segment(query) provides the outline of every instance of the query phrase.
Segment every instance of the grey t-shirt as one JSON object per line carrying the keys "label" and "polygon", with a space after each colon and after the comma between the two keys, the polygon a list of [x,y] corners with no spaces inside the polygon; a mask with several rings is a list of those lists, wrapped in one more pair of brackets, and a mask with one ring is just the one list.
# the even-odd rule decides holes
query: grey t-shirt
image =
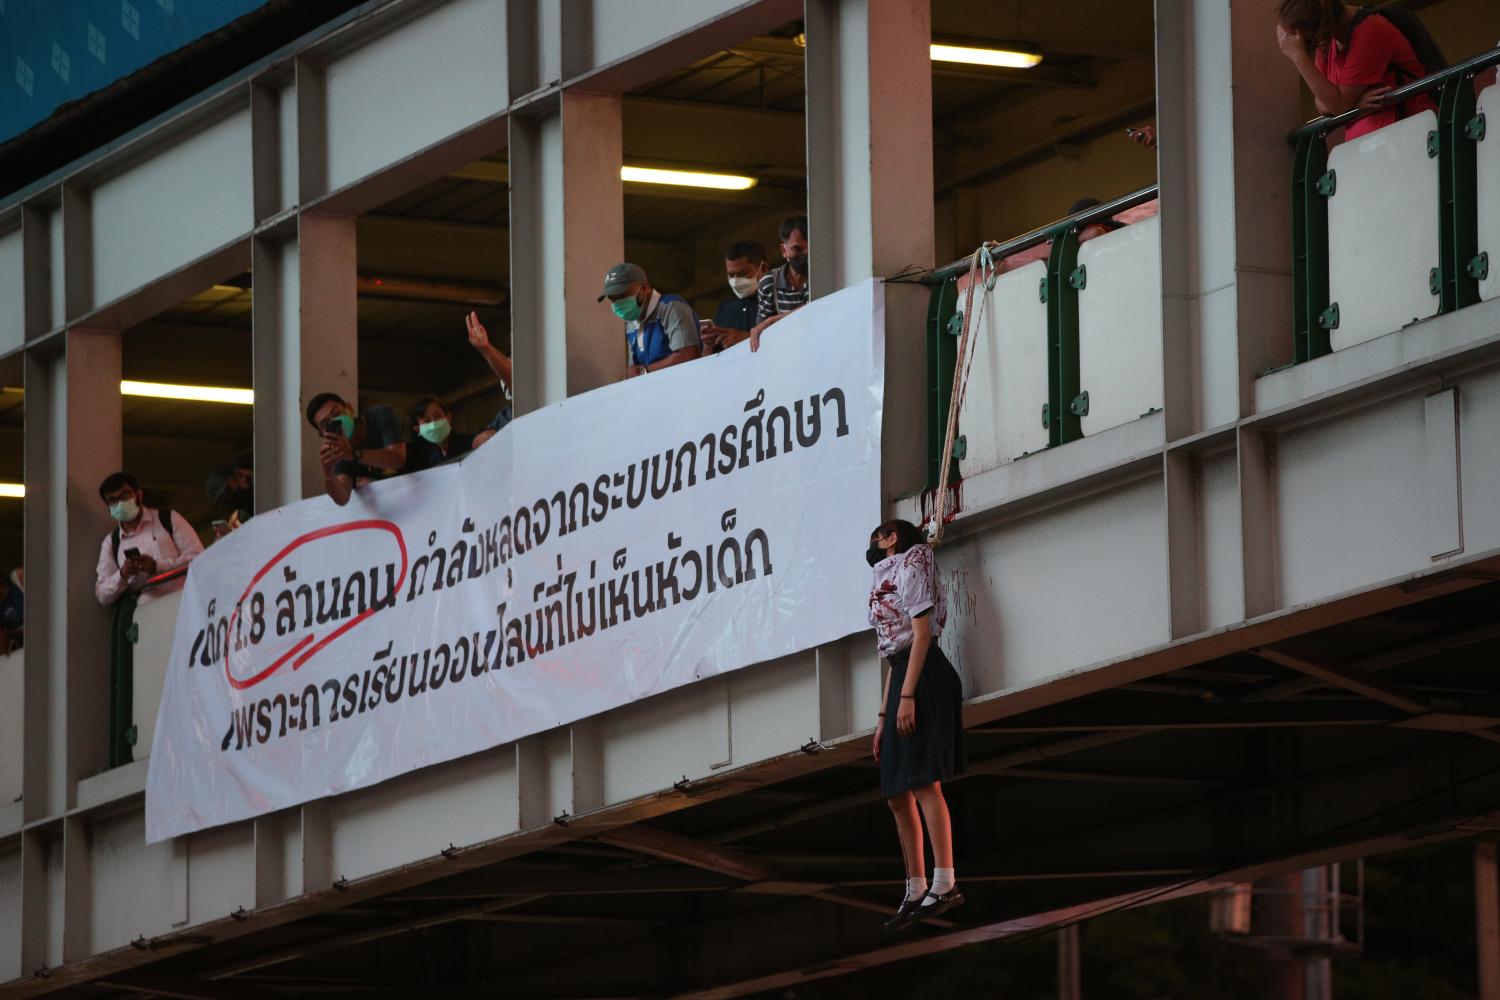
{"label": "grey t-shirt", "polygon": [[670,301],[661,301],[658,305],[656,318],[660,321],[668,340],[669,347],[674,351],[700,344],[700,332],[696,317],[691,307],[686,301],[674,299]]}

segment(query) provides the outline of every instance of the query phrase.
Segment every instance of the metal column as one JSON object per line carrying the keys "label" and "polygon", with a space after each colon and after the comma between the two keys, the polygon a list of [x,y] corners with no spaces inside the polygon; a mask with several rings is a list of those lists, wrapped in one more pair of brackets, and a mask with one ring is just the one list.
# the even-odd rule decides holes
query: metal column
{"label": "metal column", "polygon": [[[821,296],[874,276],[893,276],[909,266],[931,267],[934,253],[933,154],[931,110],[930,11],[929,0],[808,0],[805,6],[810,275],[813,296]],[[882,462],[886,497],[909,495],[926,483],[924,380],[915,376],[926,365],[922,329],[928,299],[922,286],[891,284],[887,285],[885,429]]]}
{"label": "metal column", "polygon": [[1478,1000],[1500,1000],[1500,878],[1497,874],[1497,842],[1491,838],[1476,841],[1474,858],[1476,913],[1476,945],[1479,967],[1479,989]]}

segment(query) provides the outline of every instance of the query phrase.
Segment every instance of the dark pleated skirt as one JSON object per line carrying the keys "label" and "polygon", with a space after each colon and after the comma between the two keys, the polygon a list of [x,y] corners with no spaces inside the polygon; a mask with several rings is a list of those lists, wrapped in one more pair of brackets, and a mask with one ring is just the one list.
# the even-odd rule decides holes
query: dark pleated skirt
{"label": "dark pleated skirt", "polygon": [[964,772],[965,756],[961,718],[962,699],[961,680],[935,641],[930,647],[915,692],[916,730],[910,737],[898,736],[896,721],[910,650],[904,649],[888,657],[892,670],[885,709],[886,715],[880,749],[881,792],[887,798],[948,779]]}

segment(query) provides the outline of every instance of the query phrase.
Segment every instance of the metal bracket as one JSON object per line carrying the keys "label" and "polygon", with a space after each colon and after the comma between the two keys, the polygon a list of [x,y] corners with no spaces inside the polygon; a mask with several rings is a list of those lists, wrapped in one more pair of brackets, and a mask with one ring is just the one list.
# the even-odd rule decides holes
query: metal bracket
{"label": "metal bracket", "polygon": [[1044,429],[1050,429],[1051,422],[1050,415],[1050,408],[1049,404],[1043,404],[1041,410],[1041,421]]}
{"label": "metal bracket", "polygon": [[1041,278],[1039,284],[1039,298],[1042,303],[1046,303],[1048,300],[1048,278]]}
{"label": "metal bracket", "polygon": [[1069,285],[1076,290],[1083,290],[1086,286],[1086,265],[1079,264],[1071,273],[1069,277]]}
{"label": "metal bracket", "polygon": [[957,311],[950,319],[947,324],[947,334],[954,336],[959,336],[962,331],[962,322],[963,314]]}
{"label": "metal bracket", "polygon": [[125,730],[124,737],[125,742],[132,747],[137,745],[138,737],[138,729],[136,725],[131,725]]}
{"label": "metal bracket", "polygon": [[1442,282],[1441,273],[1439,267],[1432,267],[1429,272],[1429,288],[1430,294],[1437,295],[1441,294],[1442,288]]}
{"label": "metal bracket", "polygon": [[1464,128],[1465,136],[1475,142],[1483,141],[1486,136],[1486,114],[1481,111],[1467,121]]}
{"label": "metal bracket", "polygon": [[1318,318],[1318,323],[1321,328],[1327,330],[1337,329],[1339,325],[1339,306],[1337,302],[1334,302],[1321,312]]}
{"label": "metal bracket", "polygon": [[1429,158],[1434,158],[1439,155],[1440,147],[1439,131],[1435,130],[1430,130],[1427,135],[1427,151]]}
{"label": "metal bracket", "polygon": [[1336,170],[1331,169],[1318,177],[1314,186],[1317,193],[1326,198],[1334,195],[1336,191]]}
{"label": "metal bracket", "polygon": [[1071,413],[1077,416],[1086,416],[1089,412],[1089,393],[1085,390],[1072,400],[1070,407]]}
{"label": "metal bracket", "polygon": [[956,460],[962,460],[966,458],[967,452],[966,435],[959,435],[955,438],[952,450],[952,457]]}
{"label": "metal bracket", "polygon": [[1481,281],[1486,279],[1489,274],[1489,263],[1487,251],[1480,253],[1469,261],[1466,267],[1466,273],[1470,278]]}
{"label": "metal bracket", "polygon": [[132,644],[138,643],[139,639],[139,630],[138,623],[133,622],[126,630],[125,636],[128,642]]}

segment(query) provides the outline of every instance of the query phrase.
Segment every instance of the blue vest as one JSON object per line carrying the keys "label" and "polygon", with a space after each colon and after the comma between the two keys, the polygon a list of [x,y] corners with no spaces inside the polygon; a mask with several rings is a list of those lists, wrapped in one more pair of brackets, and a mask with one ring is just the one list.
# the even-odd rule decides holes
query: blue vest
{"label": "blue vest", "polygon": [[[670,294],[662,294],[650,319],[642,320],[638,330],[633,332],[627,329],[625,334],[634,365],[651,365],[674,353],[660,319],[664,306],[671,302],[687,302],[682,297]],[[696,325],[696,314],[693,321]]]}

